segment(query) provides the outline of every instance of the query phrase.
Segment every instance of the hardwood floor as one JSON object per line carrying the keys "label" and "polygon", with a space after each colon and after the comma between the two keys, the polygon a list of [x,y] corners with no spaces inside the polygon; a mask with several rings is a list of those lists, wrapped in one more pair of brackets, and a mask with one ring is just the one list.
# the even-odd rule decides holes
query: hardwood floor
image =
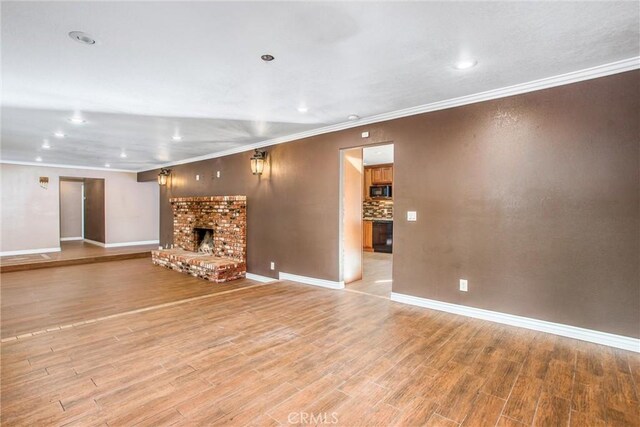
{"label": "hardwood floor", "polygon": [[3,273],[0,293],[2,314],[1,331],[0,335],[3,339],[26,333],[39,331],[102,317],[200,296],[207,295],[251,285],[256,283],[248,280],[240,280],[215,286],[209,282],[152,265],[150,259],[145,258],[38,270]]}
{"label": "hardwood floor", "polygon": [[[32,318],[54,306],[52,319],[83,318],[112,311],[131,310],[122,315],[1,343],[1,416],[3,425],[305,425],[314,424],[384,426],[400,425],[541,426],[639,425],[640,356],[630,352],[435,311],[403,305],[361,293],[336,291],[286,282],[262,285],[249,281],[213,295],[218,286],[159,268],[145,268],[145,259],[81,266],[2,274],[3,331],[7,306],[14,326],[40,324]],[[145,312],[130,311],[142,305],[149,307]],[[170,305],[148,306],[161,301],[172,301]],[[30,307],[30,297],[39,307]]]}

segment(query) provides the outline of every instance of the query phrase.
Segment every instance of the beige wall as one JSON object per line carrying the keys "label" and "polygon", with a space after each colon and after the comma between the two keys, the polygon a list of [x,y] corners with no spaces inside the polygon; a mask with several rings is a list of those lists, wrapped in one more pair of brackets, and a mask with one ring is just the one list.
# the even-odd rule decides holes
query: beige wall
{"label": "beige wall", "polygon": [[83,207],[82,199],[83,195],[82,186],[82,182],[76,181],[60,181],[60,238],[77,238],[82,237],[83,233],[82,227],[83,227],[82,213]]}
{"label": "beige wall", "polygon": [[[1,217],[0,252],[56,248],[60,246],[59,176],[67,177],[103,178],[105,182],[106,244],[142,241],[158,241],[158,184],[153,182],[137,183],[135,173],[115,172],[6,164],[0,164],[1,187]],[[49,176],[49,185],[47,190],[40,187],[38,181],[40,176]]]}

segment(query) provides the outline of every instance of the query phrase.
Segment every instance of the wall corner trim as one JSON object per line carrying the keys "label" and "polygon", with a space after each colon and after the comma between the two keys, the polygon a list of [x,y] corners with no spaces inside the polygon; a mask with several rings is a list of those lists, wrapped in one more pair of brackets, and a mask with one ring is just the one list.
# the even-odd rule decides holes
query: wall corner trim
{"label": "wall corner trim", "polygon": [[30,249],[24,250],[4,251],[0,252],[0,256],[7,256],[24,255],[39,254],[57,252],[61,251],[61,247],[53,247],[55,248],[50,248]]}
{"label": "wall corner trim", "polygon": [[324,279],[315,278],[304,276],[281,272],[279,272],[279,280],[287,280],[307,284],[326,288],[333,289],[344,289],[345,285],[343,280],[338,282]]}
{"label": "wall corner trim", "polygon": [[84,238],[82,237],[63,237],[65,238],[60,238],[60,241],[73,241],[84,240]]}
{"label": "wall corner trim", "polygon": [[576,339],[640,353],[640,339],[618,335],[540,320],[466,306],[448,303],[409,295],[392,292],[390,299],[396,302],[460,315],[494,322],[528,329]]}
{"label": "wall corner trim", "polygon": [[252,280],[264,283],[271,283],[276,282],[279,280],[274,278],[246,272],[246,279]]}

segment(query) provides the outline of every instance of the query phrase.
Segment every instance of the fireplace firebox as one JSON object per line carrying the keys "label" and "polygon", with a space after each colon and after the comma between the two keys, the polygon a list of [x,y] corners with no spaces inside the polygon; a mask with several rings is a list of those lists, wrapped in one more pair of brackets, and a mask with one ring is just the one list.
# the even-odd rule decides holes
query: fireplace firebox
{"label": "fireplace firebox", "polygon": [[198,227],[194,227],[193,230],[194,251],[203,253],[212,254],[214,250],[214,230],[211,228]]}

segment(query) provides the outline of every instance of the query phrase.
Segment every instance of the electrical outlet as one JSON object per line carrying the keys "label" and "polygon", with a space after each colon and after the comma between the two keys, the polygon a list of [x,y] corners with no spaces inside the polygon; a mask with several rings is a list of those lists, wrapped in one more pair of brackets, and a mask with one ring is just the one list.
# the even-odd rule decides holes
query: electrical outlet
{"label": "electrical outlet", "polygon": [[460,279],[459,282],[459,287],[460,291],[467,292],[468,292],[468,280],[464,279]]}
{"label": "electrical outlet", "polygon": [[198,173],[196,176],[196,181],[199,181],[200,180],[200,176]]}
{"label": "electrical outlet", "polygon": [[362,139],[363,138],[368,138],[369,136],[369,132],[367,131],[363,132],[361,134]]}
{"label": "electrical outlet", "polygon": [[221,177],[221,172],[219,171],[216,172],[216,177],[219,178]]}
{"label": "electrical outlet", "polygon": [[407,221],[411,221],[413,222],[417,221],[417,212],[415,211],[408,211],[407,214]]}
{"label": "electrical outlet", "polygon": [[271,262],[270,264],[270,268],[271,270],[275,270],[275,262]]}

